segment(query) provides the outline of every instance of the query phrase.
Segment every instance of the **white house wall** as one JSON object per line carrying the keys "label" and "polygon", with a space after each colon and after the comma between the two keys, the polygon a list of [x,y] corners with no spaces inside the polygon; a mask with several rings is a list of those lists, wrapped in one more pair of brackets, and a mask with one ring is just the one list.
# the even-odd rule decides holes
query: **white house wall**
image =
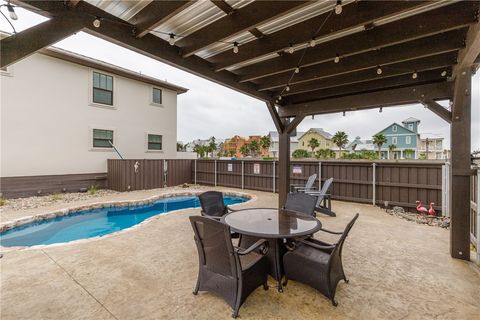
{"label": "white house wall", "polygon": [[[106,172],[106,159],[119,157],[113,150],[93,150],[92,145],[92,129],[114,129],[114,143],[124,158],[144,158],[148,159],[176,157],[176,111],[177,95],[175,91],[163,89],[163,106],[151,105],[152,85],[114,75],[113,92],[114,107],[100,107],[92,105],[92,69],[87,67],[40,54],[35,54],[9,67],[9,73],[0,75],[1,87],[1,176],[5,177]],[[163,135],[163,151],[147,152],[147,133]]]}

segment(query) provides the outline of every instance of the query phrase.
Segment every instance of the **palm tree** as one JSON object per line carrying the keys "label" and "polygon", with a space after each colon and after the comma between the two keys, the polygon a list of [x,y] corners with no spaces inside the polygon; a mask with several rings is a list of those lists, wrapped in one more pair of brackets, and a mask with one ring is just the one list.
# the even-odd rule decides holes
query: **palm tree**
{"label": "palm tree", "polygon": [[382,145],[386,143],[387,141],[387,139],[385,135],[380,133],[378,133],[373,136],[373,144],[377,146],[378,150],[378,157],[381,158],[381,149]]}
{"label": "palm tree", "polygon": [[348,141],[348,136],[345,132],[341,131],[337,131],[333,137],[332,138],[333,143],[339,148],[340,154],[341,155],[342,148],[346,148],[345,147],[349,140]]}
{"label": "palm tree", "polygon": [[214,152],[217,148],[216,142],[215,141],[215,137],[213,136],[209,139],[209,143],[207,147],[208,148],[207,152],[210,152],[212,159],[214,156]]}
{"label": "palm tree", "polygon": [[396,145],[394,144],[390,144],[388,147],[390,158],[393,158],[393,152],[395,151],[396,147]]}
{"label": "palm tree", "polygon": [[319,141],[315,138],[312,137],[308,142],[308,148],[309,146],[312,150],[312,154],[313,153],[315,148],[319,147],[320,145]]}
{"label": "palm tree", "polygon": [[267,136],[262,136],[260,139],[260,145],[261,149],[268,152],[269,149],[271,145],[271,140],[270,136],[266,135]]}
{"label": "palm tree", "polygon": [[193,149],[193,151],[197,153],[197,156],[200,156],[200,158],[203,158],[205,154],[206,150],[206,147],[201,145],[196,144]]}
{"label": "palm tree", "polygon": [[254,140],[249,143],[249,147],[248,147],[254,157],[257,156],[258,152],[259,152],[260,146],[257,140]]}
{"label": "palm tree", "polygon": [[244,157],[248,155],[249,153],[249,145],[247,144],[245,144],[240,147],[240,152]]}

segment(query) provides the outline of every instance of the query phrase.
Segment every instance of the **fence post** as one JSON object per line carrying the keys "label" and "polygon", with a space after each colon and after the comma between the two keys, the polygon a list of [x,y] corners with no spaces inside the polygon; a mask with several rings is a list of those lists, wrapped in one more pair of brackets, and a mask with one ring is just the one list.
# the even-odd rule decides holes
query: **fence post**
{"label": "fence post", "polygon": [[217,160],[215,160],[214,163],[214,183],[216,187],[217,185]]}
{"label": "fence post", "polygon": [[322,164],[320,160],[319,163],[319,172],[318,176],[319,182],[319,190],[321,190],[322,186]]}
{"label": "fence post", "polygon": [[373,168],[373,172],[372,187],[372,205],[375,206],[376,204],[376,163],[374,163],[372,164]]}
{"label": "fence post", "polygon": [[275,193],[275,161],[272,162],[273,168],[273,193]]}
{"label": "fence post", "polygon": [[477,256],[476,262],[480,267],[480,167],[478,167],[477,170],[477,182],[476,189],[477,193],[476,198],[476,212],[477,216],[476,223],[476,238],[477,242],[476,246]]}
{"label": "fence post", "polygon": [[195,159],[194,162],[194,183],[196,186],[197,182],[197,159]]}
{"label": "fence post", "polygon": [[163,163],[163,167],[164,171],[163,169],[164,177],[163,176],[164,183],[164,187],[167,187],[167,179],[168,165],[166,160],[164,158]]}
{"label": "fence post", "polygon": [[242,160],[241,175],[241,181],[242,189],[244,189],[244,160]]}

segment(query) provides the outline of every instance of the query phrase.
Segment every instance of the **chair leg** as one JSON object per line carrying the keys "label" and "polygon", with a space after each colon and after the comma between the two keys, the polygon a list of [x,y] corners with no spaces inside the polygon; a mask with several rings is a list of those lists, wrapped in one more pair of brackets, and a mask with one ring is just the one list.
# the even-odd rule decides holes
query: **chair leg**
{"label": "chair leg", "polygon": [[266,281],[263,285],[263,288],[266,292],[269,288],[268,284]]}
{"label": "chair leg", "polygon": [[197,280],[197,282],[193,292],[194,295],[197,295],[199,290],[199,286],[200,282],[198,277]]}
{"label": "chair leg", "polygon": [[345,276],[344,279],[345,283],[349,284],[347,283],[349,283],[349,278],[348,280]]}
{"label": "chair leg", "polygon": [[288,279],[285,275],[285,278],[283,282],[283,286],[287,286],[288,282]]}
{"label": "chair leg", "polygon": [[331,301],[332,301],[332,305],[336,307],[338,306],[338,302],[334,300],[336,299],[332,298]]}

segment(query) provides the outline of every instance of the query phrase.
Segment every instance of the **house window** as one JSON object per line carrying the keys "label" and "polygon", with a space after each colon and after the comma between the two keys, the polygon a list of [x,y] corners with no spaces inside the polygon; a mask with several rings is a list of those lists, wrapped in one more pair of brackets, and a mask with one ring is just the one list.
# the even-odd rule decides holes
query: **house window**
{"label": "house window", "polygon": [[406,136],[406,144],[411,144],[411,136]]}
{"label": "house window", "polygon": [[413,124],[408,124],[409,131],[410,130],[414,131],[413,130],[413,126],[414,128]]}
{"label": "house window", "polygon": [[102,74],[97,72],[93,72],[93,102],[103,104],[109,105],[113,105],[113,77],[108,75]]}
{"label": "house window", "polygon": [[392,137],[392,144],[395,144],[396,146],[397,142],[397,137]]}
{"label": "house window", "polygon": [[93,147],[96,148],[112,148],[113,140],[113,131],[111,130],[95,129],[93,129]]}
{"label": "house window", "polygon": [[148,134],[148,150],[162,150],[162,136],[160,135]]}
{"label": "house window", "polygon": [[162,90],[157,88],[153,88],[152,93],[152,102],[155,104],[162,104]]}
{"label": "house window", "polygon": [[397,132],[397,125],[393,125],[392,130],[393,132]]}

